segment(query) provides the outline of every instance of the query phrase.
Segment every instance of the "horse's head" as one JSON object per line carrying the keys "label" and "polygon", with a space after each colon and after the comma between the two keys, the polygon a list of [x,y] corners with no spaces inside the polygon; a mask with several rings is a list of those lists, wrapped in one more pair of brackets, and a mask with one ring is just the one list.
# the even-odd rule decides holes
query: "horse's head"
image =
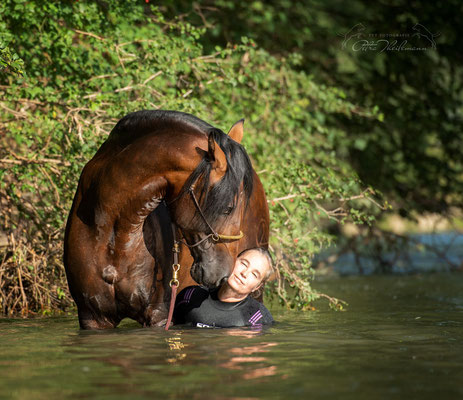
{"label": "horse's head", "polygon": [[181,231],[189,247],[194,260],[191,270],[191,275],[196,282],[211,287],[216,287],[229,275],[234,263],[234,247],[238,248],[238,243],[242,235],[240,228],[241,222],[253,190],[253,178],[255,174],[250,161],[244,149],[240,144],[243,134],[243,120],[235,124],[227,135],[218,130],[211,130],[208,137],[207,150],[196,147],[196,151],[201,157],[201,161],[189,177],[180,192],[170,204],[169,208],[174,220]]}

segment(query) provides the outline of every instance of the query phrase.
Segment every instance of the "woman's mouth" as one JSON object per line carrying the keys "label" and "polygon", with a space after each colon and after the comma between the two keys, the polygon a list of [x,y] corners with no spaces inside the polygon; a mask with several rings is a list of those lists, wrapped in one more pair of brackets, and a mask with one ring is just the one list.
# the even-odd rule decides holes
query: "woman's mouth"
{"label": "woman's mouth", "polygon": [[238,283],[241,285],[245,285],[244,284],[235,274],[235,280],[239,282]]}

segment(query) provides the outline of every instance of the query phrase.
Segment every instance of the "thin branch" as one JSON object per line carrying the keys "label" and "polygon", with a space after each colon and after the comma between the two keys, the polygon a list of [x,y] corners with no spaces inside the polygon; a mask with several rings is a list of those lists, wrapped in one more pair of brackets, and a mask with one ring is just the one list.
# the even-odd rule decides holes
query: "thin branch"
{"label": "thin branch", "polygon": [[115,94],[116,93],[127,91],[133,90],[137,87],[135,86],[125,86],[127,87],[120,88],[115,90]]}
{"label": "thin branch", "polygon": [[281,197],[275,198],[271,200],[267,200],[268,203],[274,202],[278,202],[289,199],[299,197],[305,197],[305,194],[291,194]]}
{"label": "thin branch", "polygon": [[27,115],[25,113],[21,113],[9,108],[1,103],[0,102],[0,107],[4,109],[18,118],[20,118],[27,119]]}
{"label": "thin branch", "polygon": [[57,204],[60,204],[61,202],[58,188],[57,187],[50,176],[43,167],[39,166],[40,171],[45,175],[52,186],[54,190]]}
{"label": "thin branch", "polygon": [[213,59],[220,54],[221,54],[221,51],[217,51],[217,52],[210,55],[201,56],[193,58],[192,61],[205,60]]}
{"label": "thin branch", "polygon": [[155,79],[155,78],[163,73],[163,71],[160,71],[156,72],[156,73],[152,75],[143,82],[142,85],[145,85],[152,80]]}
{"label": "thin branch", "polygon": [[27,164],[48,164],[46,163],[60,164],[66,166],[70,166],[71,162],[54,159],[45,158],[33,160],[30,160],[22,158],[18,160],[6,159],[0,159],[1,163],[18,165]]}
{"label": "thin branch", "polygon": [[193,92],[193,90],[191,89],[189,90],[181,97],[185,98]]}
{"label": "thin branch", "polygon": [[108,74],[96,76],[92,77],[85,81],[85,83],[87,83],[97,79],[106,79],[104,78],[114,77],[118,75],[114,73],[112,74]]}
{"label": "thin branch", "polygon": [[106,39],[102,37],[92,33],[83,31],[76,29],[74,29],[75,32],[83,35],[92,37],[102,41],[106,41]]}

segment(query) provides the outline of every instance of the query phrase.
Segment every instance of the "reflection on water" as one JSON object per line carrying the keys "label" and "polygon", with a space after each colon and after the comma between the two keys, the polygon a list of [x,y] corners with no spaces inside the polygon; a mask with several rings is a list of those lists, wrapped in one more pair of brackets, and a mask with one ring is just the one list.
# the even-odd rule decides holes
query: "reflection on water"
{"label": "reflection on water", "polygon": [[347,312],[332,312],[323,308],[315,312],[301,313],[283,310],[272,310],[277,324],[261,331],[246,329],[198,329],[175,327],[166,333],[162,328],[144,329],[127,320],[118,330],[99,332],[79,331],[76,318],[55,318],[32,320],[0,320],[0,398],[16,399],[67,398],[150,399],[154,398],[223,399],[341,398],[364,399],[440,398],[453,399],[463,396],[463,290],[463,275],[443,275],[399,277],[358,277],[318,283],[319,288],[347,300],[350,305]]}
{"label": "reflection on water", "polygon": [[[261,342],[252,346],[240,346],[231,348],[226,351],[230,354],[229,360],[219,366],[227,369],[243,371],[241,378],[246,380],[276,375],[277,371],[276,365],[271,365],[260,367],[260,365],[271,364],[271,360],[266,357],[270,347],[277,346],[278,343],[274,342]],[[249,338],[259,333],[256,331],[247,331],[235,329],[231,329],[226,332],[227,335],[244,337]],[[251,371],[247,371],[248,363],[253,363]]]}
{"label": "reflection on water", "polygon": [[187,354],[184,350],[185,346],[181,340],[181,335],[165,339],[169,346],[169,348],[172,352],[172,357],[166,359],[167,362],[171,363],[175,363],[180,361],[184,359],[187,355]]}
{"label": "reflection on water", "polygon": [[[268,376],[272,376],[277,373],[277,369],[276,365],[271,365],[263,366],[261,365],[271,364],[271,360],[266,355],[269,347],[278,346],[277,342],[261,342],[251,346],[236,346],[225,350],[225,357],[226,361],[217,366],[227,370],[243,371],[239,378],[246,380]],[[194,355],[189,353],[189,344],[184,343],[182,336],[184,332],[179,331],[173,336],[165,339],[171,353],[171,357],[167,357],[166,361],[172,364],[186,362],[186,358]],[[233,329],[225,329],[220,331],[220,335],[242,338],[253,338],[262,333],[255,330]],[[250,372],[248,366],[251,368]]]}

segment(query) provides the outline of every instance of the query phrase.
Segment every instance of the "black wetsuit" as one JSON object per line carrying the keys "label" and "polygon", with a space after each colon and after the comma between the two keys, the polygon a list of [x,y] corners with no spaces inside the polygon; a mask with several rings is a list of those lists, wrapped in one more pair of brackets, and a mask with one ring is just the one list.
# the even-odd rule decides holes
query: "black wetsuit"
{"label": "black wetsuit", "polygon": [[270,324],[274,322],[273,317],[264,305],[249,296],[239,302],[223,302],[218,299],[218,290],[211,291],[199,286],[190,286],[181,291],[177,297],[174,313],[174,322],[177,324],[188,324],[198,327],[224,327],[257,326]]}

